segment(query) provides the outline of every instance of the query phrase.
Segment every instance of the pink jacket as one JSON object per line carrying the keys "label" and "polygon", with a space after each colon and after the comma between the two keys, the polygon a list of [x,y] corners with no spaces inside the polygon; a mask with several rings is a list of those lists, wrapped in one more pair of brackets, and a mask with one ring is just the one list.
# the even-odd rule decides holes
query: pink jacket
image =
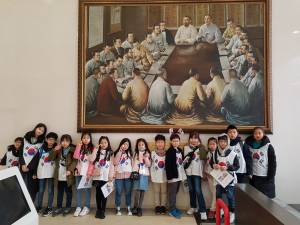
{"label": "pink jacket", "polygon": [[151,167],[151,161],[150,156],[151,158],[150,154],[145,156],[144,153],[139,153],[139,155],[136,154],[133,159],[132,168],[133,166],[133,171],[138,171],[139,169],[139,164],[141,163],[145,163],[146,170],[145,173],[146,176],[149,176],[150,174],[149,168]]}
{"label": "pink jacket", "polygon": [[[77,171],[77,173],[75,175],[81,174],[80,173],[82,165],[80,164],[82,164],[80,158],[80,154],[81,146],[79,143],[76,147],[73,157],[73,158],[78,160],[76,167]],[[90,156],[91,158],[93,154],[89,154],[87,157],[87,160],[90,161],[91,161],[90,158]],[[94,147],[93,152],[94,153],[96,149]]]}
{"label": "pink jacket", "polygon": [[[96,168],[93,162],[95,161],[97,154],[98,150],[99,151],[101,150],[97,148],[97,149],[94,150],[93,153],[90,158],[89,157],[90,163],[88,169],[88,175],[91,176],[98,176],[96,175],[100,174],[100,168]],[[110,158],[110,162],[109,175],[109,180],[113,180],[115,174],[114,167],[114,159],[113,154]]]}
{"label": "pink jacket", "polygon": [[115,178],[118,179],[125,179],[130,178],[131,174],[131,172],[125,172],[121,173],[117,171],[118,166],[120,162],[120,159],[122,155],[122,152],[120,151],[118,151],[114,158],[113,163],[115,167]]}

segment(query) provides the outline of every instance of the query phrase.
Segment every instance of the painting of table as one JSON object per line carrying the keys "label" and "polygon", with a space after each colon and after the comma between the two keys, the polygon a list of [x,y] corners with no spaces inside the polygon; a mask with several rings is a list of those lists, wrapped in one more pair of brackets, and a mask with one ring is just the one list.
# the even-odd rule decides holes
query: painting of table
{"label": "painting of table", "polygon": [[[171,4],[163,4],[163,1],[144,4],[140,1],[124,5],[110,1],[104,4],[99,1],[80,0],[79,52],[78,95],[78,131],[87,130],[95,132],[163,132],[172,127],[205,132],[221,132],[229,123],[238,126],[242,132],[248,132],[256,126],[264,127],[267,132],[272,132],[270,95],[269,44],[269,0],[263,0],[255,2],[239,1],[228,3],[219,0],[213,1],[182,4],[182,1],[175,1]],[[112,24],[118,24],[118,29],[112,29]]]}

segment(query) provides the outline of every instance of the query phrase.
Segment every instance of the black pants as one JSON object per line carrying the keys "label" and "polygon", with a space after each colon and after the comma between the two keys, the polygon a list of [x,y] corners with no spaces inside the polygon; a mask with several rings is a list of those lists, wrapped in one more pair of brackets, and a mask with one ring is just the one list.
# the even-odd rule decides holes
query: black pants
{"label": "black pants", "polygon": [[181,181],[176,181],[178,182],[167,183],[168,200],[169,211],[171,211],[175,209],[176,209],[176,196],[179,190],[180,185]]}
{"label": "black pants", "polygon": [[107,198],[105,198],[101,189],[101,187],[105,185],[108,182],[104,181],[94,181],[96,188],[96,197],[97,211],[101,211],[105,212],[107,200]]}
{"label": "black pants", "polygon": [[38,179],[33,179],[33,175],[34,175],[33,171],[29,171],[27,172],[21,172],[23,178],[29,193],[33,202],[35,202],[36,196],[38,192],[39,186],[39,184]]}
{"label": "black pants", "polygon": [[68,186],[66,181],[58,181],[57,188],[57,206],[58,208],[62,208],[63,198],[65,192],[66,194],[66,208],[70,208],[71,207],[72,199],[72,186]]}
{"label": "black pants", "polygon": [[273,178],[269,178],[260,176],[253,176],[251,180],[250,179],[250,184],[258,190],[270,198],[272,198],[271,199],[276,197],[275,188],[275,180],[273,176]]}

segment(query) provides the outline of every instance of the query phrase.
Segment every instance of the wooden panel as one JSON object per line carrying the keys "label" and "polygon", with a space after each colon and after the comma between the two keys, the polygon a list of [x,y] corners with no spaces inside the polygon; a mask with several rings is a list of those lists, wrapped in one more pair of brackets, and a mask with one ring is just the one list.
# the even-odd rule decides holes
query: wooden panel
{"label": "wooden panel", "polygon": [[178,19],[178,6],[176,5],[167,5],[169,6],[164,6],[164,19],[166,22],[166,26],[169,27],[177,28],[179,24],[178,25],[178,21],[181,22]]}
{"label": "wooden panel", "polygon": [[204,16],[209,14],[209,4],[197,4],[196,7],[196,26],[201,26],[204,22]]}
{"label": "wooden panel", "polygon": [[161,21],[162,17],[162,6],[148,6],[148,27],[151,27],[152,28],[155,23],[159,23]]}
{"label": "wooden panel", "polygon": [[180,5],[179,8],[179,19],[180,23],[182,22],[182,18],[185,16],[187,16],[191,17],[192,23],[193,24],[195,24],[195,5],[193,4],[188,4],[186,5]]}
{"label": "wooden panel", "polygon": [[264,5],[263,2],[260,6],[261,21],[261,26],[264,26],[264,13],[265,7],[264,9]]}
{"label": "wooden panel", "polygon": [[234,23],[239,25],[244,26],[244,4],[238,3],[227,4],[227,18],[229,18],[233,19]]}
{"label": "wooden panel", "polygon": [[122,16],[121,15],[122,7],[120,6],[111,6],[110,9],[110,32],[113,33],[120,31],[121,31],[121,20]]}
{"label": "wooden panel", "polygon": [[213,22],[219,26],[220,27],[224,27],[226,26],[225,9],[225,4],[210,4],[209,7],[209,13],[212,17],[213,18]]}
{"label": "wooden panel", "polygon": [[258,3],[248,3],[245,5],[246,9],[246,26],[260,26],[260,4]]}

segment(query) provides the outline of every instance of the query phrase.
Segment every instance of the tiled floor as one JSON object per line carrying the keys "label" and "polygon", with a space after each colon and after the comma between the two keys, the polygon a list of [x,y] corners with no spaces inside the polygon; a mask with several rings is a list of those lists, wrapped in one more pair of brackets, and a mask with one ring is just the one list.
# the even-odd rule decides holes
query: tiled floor
{"label": "tiled floor", "polygon": [[167,215],[161,216],[156,216],[152,211],[148,210],[145,211],[142,217],[131,216],[127,216],[125,213],[121,216],[116,216],[112,210],[109,210],[106,214],[106,218],[103,220],[95,219],[94,214],[95,216],[95,211],[93,210],[88,216],[76,218],[71,215],[66,217],[60,216],[54,217],[56,218],[50,217],[40,217],[40,225],[63,225],[67,224],[78,225],[90,225],[102,223],[100,224],[105,225],[162,225],[183,225],[181,224],[188,225],[196,225],[196,222],[193,216],[189,216],[185,215],[179,220],[174,218]]}

